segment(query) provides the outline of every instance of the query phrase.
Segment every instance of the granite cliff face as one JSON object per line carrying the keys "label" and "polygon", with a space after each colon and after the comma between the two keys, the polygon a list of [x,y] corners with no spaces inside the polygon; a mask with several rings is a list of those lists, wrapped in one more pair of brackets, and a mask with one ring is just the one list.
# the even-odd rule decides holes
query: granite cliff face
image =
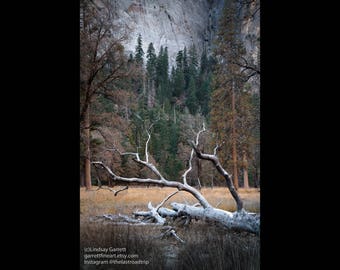
{"label": "granite cliff face", "polygon": [[[134,53],[137,40],[138,34],[142,35],[144,53],[145,53],[150,42],[153,42],[157,54],[161,46],[168,47],[169,59],[170,65],[174,65],[177,52],[187,46],[187,48],[194,44],[198,50],[199,56],[205,46],[209,53],[212,49],[213,43],[212,43],[218,27],[218,21],[224,5],[224,0],[110,0],[116,9],[116,23],[120,25],[121,29],[125,29],[128,38],[123,44],[127,53]],[[240,32],[242,38],[248,55],[253,61],[257,62],[259,57],[260,15],[259,9],[259,4],[254,2],[243,7],[239,15],[242,22]],[[253,17],[248,15],[253,13]]]}
{"label": "granite cliff face", "polygon": [[117,22],[127,29],[128,39],[124,45],[127,52],[134,52],[138,34],[142,34],[143,48],[146,53],[149,42],[153,42],[157,54],[161,46],[168,46],[169,59],[170,65],[174,64],[177,52],[186,46],[189,47],[194,44],[200,53],[205,45],[209,51],[216,28],[217,24],[218,11],[223,7],[223,0],[149,0],[112,0],[117,10]]}

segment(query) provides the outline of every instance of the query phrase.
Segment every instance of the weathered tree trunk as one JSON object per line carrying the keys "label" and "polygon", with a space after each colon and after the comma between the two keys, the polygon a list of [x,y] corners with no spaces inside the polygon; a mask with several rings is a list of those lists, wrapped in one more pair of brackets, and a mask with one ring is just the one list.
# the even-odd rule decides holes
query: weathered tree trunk
{"label": "weathered tree trunk", "polygon": [[246,151],[243,151],[243,166],[244,182],[244,187],[245,189],[249,189],[248,172],[248,163],[247,158]]}
{"label": "weathered tree trunk", "polygon": [[82,169],[80,172],[80,186],[83,187],[85,186],[85,179],[84,172]]}
{"label": "weathered tree trunk", "polygon": [[235,94],[234,85],[234,81],[232,84],[232,148],[233,168],[233,177],[232,175],[234,185],[236,190],[237,190],[239,186],[238,181],[238,177],[237,158],[236,137],[236,122],[235,124],[236,118],[235,99]]}
{"label": "weathered tree trunk", "polygon": [[260,224],[260,219],[259,215],[249,213],[244,210],[235,212],[234,213],[211,207],[207,208],[197,207],[179,203],[173,202],[175,203],[171,203],[172,209],[182,215],[184,214],[193,218],[201,219],[205,219],[218,222],[223,225],[227,228],[236,230],[245,231],[257,234],[259,234]]}
{"label": "weathered tree trunk", "polygon": [[[190,193],[198,200],[200,207],[177,203],[171,203],[173,210],[164,208],[160,206],[177,192],[172,193],[156,207],[152,207],[151,202],[148,205],[149,211],[142,211],[134,212],[135,216],[142,216],[156,220],[157,223],[162,225],[166,223],[165,217],[169,216],[174,217],[184,216],[190,223],[191,217],[207,220],[211,220],[219,223],[228,228],[259,234],[259,228],[260,222],[259,215],[249,213],[243,209],[243,203],[235,189],[228,173],[221,165],[216,154],[218,146],[214,149],[214,155],[202,153],[198,148],[198,143],[199,135],[205,130],[204,125],[202,130],[198,132],[195,142],[192,142],[192,149],[189,162],[189,167],[182,176],[184,183],[166,180],[154,165],[149,162],[148,146],[151,136],[147,129],[148,138],[145,147],[145,161],[141,160],[138,153],[121,153],[117,148],[112,149],[117,151],[122,155],[130,155],[134,156],[134,161],[147,167],[153,172],[158,179],[148,178],[129,178],[116,175],[110,168],[100,161],[91,162],[96,166],[99,166],[107,171],[114,181],[119,181],[128,183],[151,184],[176,188],[179,191],[184,191]],[[237,206],[237,211],[233,213],[212,207],[202,194],[198,190],[187,184],[186,176],[192,170],[192,161],[194,152],[199,159],[210,160],[214,165],[219,173],[225,178],[228,188],[236,202]]]}
{"label": "weathered tree trunk", "polygon": [[[119,176],[113,173],[111,169],[99,161],[93,162],[92,163],[104,168],[115,181],[120,181],[130,183],[151,184],[155,184],[161,186],[173,187],[178,189],[180,191],[185,191],[193,195],[199,202],[202,207],[191,206],[189,205],[177,203],[172,203],[173,210],[161,208],[161,212],[158,207],[153,207],[150,202],[148,205],[149,211],[141,211],[133,213],[136,216],[152,217],[161,225],[165,224],[165,219],[161,217],[161,215],[166,216],[183,216],[192,217],[205,220],[210,220],[218,222],[227,228],[231,229],[251,232],[259,235],[260,230],[259,226],[260,224],[260,220],[258,215],[246,212],[243,208],[243,204],[236,192],[237,203],[239,210],[233,213],[212,207],[200,192],[187,184],[183,184],[179,182],[162,179],[140,178],[128,178]],[[151,169],[150,164],[145,165]],[[233,196],[235,196],[235,188],[234,191]],[[175,215],[173,211],[177,212]],[[139,162],[145,162],[140,160]],[[233,183],[229,180],[231,184]]]}
{"label": "weathered tree trunk", "polygon": [[237,205],[238,212],[239,210],[240,212],[243,208],[243,203],[238,194],[228,173],[222,166],[219,161],[219,160],[216,155],[216,147],[214,155],[205,154],[200,151],[193,143],[192,145],[194,150],[195,150],[197,157],[206,160],[210,160],[214,165],[219,173],[225,178],[226,182],[226,184],[229,190]]}
{"label": "weathered tree trunk", "polygon": [[257,167],[255,167],[254,178],[254,184],[255,188],[258,188],[259,187],[258,180],[258,171]]}
{"label": "weathered tree trunk", "polygon": [[85,158],[84,162],[85,172],[85,180],[86,190],[88,190],[92,188],[91,179],[91,160],[90,141],[90,108],[88,105],[87,108],[85,115],[84,124],[85,122],[84,132],[85,152]]}

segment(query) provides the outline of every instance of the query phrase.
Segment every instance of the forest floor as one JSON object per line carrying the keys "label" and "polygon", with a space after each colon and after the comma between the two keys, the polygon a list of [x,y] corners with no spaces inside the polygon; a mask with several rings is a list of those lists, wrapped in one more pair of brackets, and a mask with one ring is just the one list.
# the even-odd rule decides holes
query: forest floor
{"label": "forest floor", "polygon": [[[80,268],[85,270],[112,269],[212,269],[253,270],[260,269],[260,237],[248,233],[232,232],[211,223],[193,220],[188,226],[181,225],[176,221],[171,221],[170,225],[175,228],[177,235],[186,242],[182,244],[173,237],[159,237],[162,233],[162,226],[152,225],[145,226],[119,225],[107,220],[94,218],[106,214],[122,214],[131,215],[134,210],[148,210],[147,205],[150,200],[154,207],[161,202],[165,197],[175,191],[175,189],[154,187],[147,188],[139,187],[132,187],[119,193],[116,197],[111,191],[103,189],[95,191],[97,187],[93,187],[93,191],[87,191],[83,188],[80,189]],[[201,192],[212,205],[228,211],[235,211],[236,206],[227,188],[217,187],[219,188],[202,188]],[[86,263],[86,256],[98,254],[85,250],[90,247],[124,248],[124,251],[115,252],[115,256],[122,256],[120,260],[92,259],[91,263],[106,263],[101,265],[90,264],[88,259]],[[238,189],[239,195],[243,199],[246,211],[260,212],[260,193],[258,189]],[[170,207],[170,203],[175,201],[192,204],[197,202],[195,198],[185,192],[179,192],[165,203],[164,207]],[[112,190],[118,190],[123,186],[114,186]],[[125,254],[133,259],[124,258]],[[105,253],[112,255],[114,251]],[[132,264],[126,266],[128,261]]]}

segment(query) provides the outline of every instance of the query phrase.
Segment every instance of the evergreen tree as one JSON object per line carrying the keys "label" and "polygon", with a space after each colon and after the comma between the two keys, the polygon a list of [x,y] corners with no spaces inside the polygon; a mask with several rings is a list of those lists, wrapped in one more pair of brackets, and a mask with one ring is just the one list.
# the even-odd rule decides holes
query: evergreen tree
{"label": "evergreen tree", "polygon": [[134,62],[134,58],[132,53],[129,54],[128,63],[129,65],[133,63]]}
{"label": "evergreen tree", "polygon": [[183,51],[181,50],[179,51],[178,52],[176,58],[176,69],[179,70],[183,71]]}
{"label": "evergreen tree", "polygon": [[190,78],[188,90],[188,95],[186,101],[186,105],[188,108],[190,113],[194,115],[197,112],[198,108],[198,101],[196,95],[196,90],[195,81],[193,76],[190,77]]}
{"label": "evergreen tree", "polygon": [[176,59],[176,67],[173,78],[173,96],[179,98],[184,93],[185,89],[185,85],[184,68],[184,62],[183,51],[181,50],[177,52]]}
{"label": "evergreen tree", "polygon": [[201,113],[205,116],[207,117],[209,113],[210,108],[209,105],[211,93],[212,75],[212,71],[210,61],[208,60],[206,48],[204,48],[201,55],[200,65],[199,69],[199,73],[197,83],[197,97],[198,103],[201,109]]}
{"label": "evergreen tree", "polygon": [[137,40],[137,44],[135,48],[135,53],[134,62],[136,63],[137,67],[135,74],[135,82],[136,92],[138,93],[139,97],[139,102],[144,103],[143,105],[144,107],[146,102],[145,98],[146,96],[145,89],[145,80],[143,64],[144,62],[143,57],[144,59],[144,52],[142,46],[142,38],[141,34],[139,34]]}
{"label": "evergreen tree", "polygon": [[[243,176],[243,183],[245,188],[249,187],[249,183],[253,180],[254,184],[258,185],[259,167],[259,108],[258,95],[251,89],[252,85],[245,82],[249,79],[249,74],[243,71],[247,68],[239,64],[244,62],[246,51],[240,38],[241,20],[238,16],[239,6],[239,1],[235,0],[226,1],[220,21],[218,34],[216,44],[215,55],[216,63],[213,74],[213,90],[211,98],[211,109],[210,113],[211,127],[215,133],[217,141],[224,141],[225,143],[219,155],[223,164],[232,173],[234,185],[237,189],[239,182],[238,175]],[[201,72],[205,72],[204,71],[205,56],[202,56]],[[252,172],[253,176],[248,174]]]}
{"label": "evergreen tree", "polygon": [[148,47],[147,54],[147,62],[146,66],[147,70],[147,73],[150,78],[155,79],[156,75],[156,71],[157,57],[155,53],[155,50],[152,42],[151,42]]}
{"label": "evergreen tree", "polygon": [[150,43],[148,47],[147,54],[147,62],[146,66],[147,70],[147,90],[146,88],[147,94],[146,93],[147,99],[147,106],[148,108],[152,108],[155,104],[155,100],[156,92],[155,88],[156,78],[157,73],[156,72],[157,57],[155,53],[155,50],[153,46],[153,43]]}
{"label": "evergreen tree", "polygon": [[211,91],[211,79],[212,77],[210,73],[209,76],[203,80],[203,82],[198,89],[197,93],[196,94],[198,103],[201,109],[201,111],[202,115],[207,116],[208,116],[210,108],[209,106]]}
{"label": "evergreen tree", "polygon": [[[242,87],[242,83],[240,79],[240,68],[235,63],[241,55],[242,48],[238,33],[240,25],[237,16],[237,0],[225,1],[223,13],[219,22],[219,28],[217,36],[215,54],[217,61],[214,72],[214,91],[212,95],[211,106],[211,122],[212,128],[216,133],[219,140],[225,142],[225,146],[220,156],[228,170],[232,171],[234,185],[237,190],[239,183],[238,179],[239,171],[237,142],[238,138],[238,132],[236,122],[238,116],[236,109],[237,95]],[[231,160],[229,154],[232,153]]]}
{"label": "evergreen tree", "polygon": [[144,60],[144,52],[142,46],[142,38],[141,34],[139,34],[137,40],[137,44],[135,50],[135,59],[136,63],[140,66],[143,66]]}
{"label": "evergreen tree", "polygon": [[157,100],[158,98],[160,104],[164,104],[165,101],[170,99],[171,95],[171,92],[169,88],[169,83],[170,85],[168,71],[169,67],[168,52],[168,48],[166,47],[163,49],[162,45],[157,59],[157,76],[156,80],[157,94]]}
{"label": "evergreen tree", "polygon": [[189,60],[188,58],[187,49],[185,46],[183,52],[182,64],[183,72],[185,82],[184,89],[185,87],[185,91],[187,94],[187,90],[189,86],[190,74]]}
{"label": "evergreen tree", "polygon": [[195,78],[197,77],[198,59],[197,51],[195,45],[192,45],[189,50],[189,76],[191,76]]}
{"label": "evergreen tree", "polygon": [[173,96],[179,98],[184,93],[185,85],[185,81],[184,74],[181,69],[177,68],[175,72],[174,81],[174,85]]}
{"label": "evergreen tree", "polygon": [[249,169],[249,163],[248,161],[254,158],[254,154],[252,150],[252,146],[255,142],[254,132],[255,125],[256,123],[254,118],[255,114],[254,108],[252,102],[252,95],[250,91],[245,88],[239,94],[239,99],[237,111],[238,117],[238,121],[236,122],[238,133],[238,148],[239,160],[241,160],[240,165],[242,169],[243,175],[243,182],[244,188],[249,188],[249,179],[248,175]]}

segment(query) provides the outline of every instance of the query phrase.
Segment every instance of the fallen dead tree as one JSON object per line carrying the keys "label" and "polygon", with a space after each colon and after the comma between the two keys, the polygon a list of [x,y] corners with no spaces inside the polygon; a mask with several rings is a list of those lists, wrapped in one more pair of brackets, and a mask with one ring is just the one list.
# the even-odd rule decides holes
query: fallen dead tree
{"label": "fallen dead tree", "polygon": [[[243,207],[243,203],[234,187],[229,174],[221,165],[218,158],[217,153],[218,146],[215,147],[213,154],[206,154],[201,152],[199,148],[199,140],[200,134],[206,130],[203,124],[203,128],[197,133],[195,141],[191,142],[192,149],[189,161],[189,167],[182,176],[182,182],[176,181],[170,181],[164,178],[155,165],[149,162],[148,144],[151,138],[150,130],[152,126],[147,130],[148,138],[145,147],[145,160],[141,160],[138,153],[130,152],[121,152],[115,147],[109,150],[117,151],[121,156],[132,155],[134,161],[150,169],[155,174],[155,178],[129,178],[118,175],[111,170],[107,165],[100,161],[95,161],[91,163],[98,168],[101,168],[107,171],[107,172],[113,180],[127,183],[152,184],[175,188],[178,190],[166,197],[160,204],[155,207],[149,202],[148,207],[149,211],[137,211],[133,213],[135,217],[141,216],[150,221],[151,220],[156,223],[162,225],[166,224],[166,218],[169,217],[175,218],[182,217],[186,218],[186,223],[190,223],[191,218],[214,221],[232,230],[245,231],[257,234],[260,232],[260,215],[247,212]],[[217,170],[224,178],[228,188],[237,205],[237,211],[231,212],[223,210],[213,207],[199,191],[187,183],[187,175],[192,169],[192,160],[195,154],[200,159],[209,161],[213,163]],[[175,202],[171,203],[172,209],[161,207],[167,200],[179,191],[188,192],[196,198],[199,204],[193,205],[183,204]]]}

